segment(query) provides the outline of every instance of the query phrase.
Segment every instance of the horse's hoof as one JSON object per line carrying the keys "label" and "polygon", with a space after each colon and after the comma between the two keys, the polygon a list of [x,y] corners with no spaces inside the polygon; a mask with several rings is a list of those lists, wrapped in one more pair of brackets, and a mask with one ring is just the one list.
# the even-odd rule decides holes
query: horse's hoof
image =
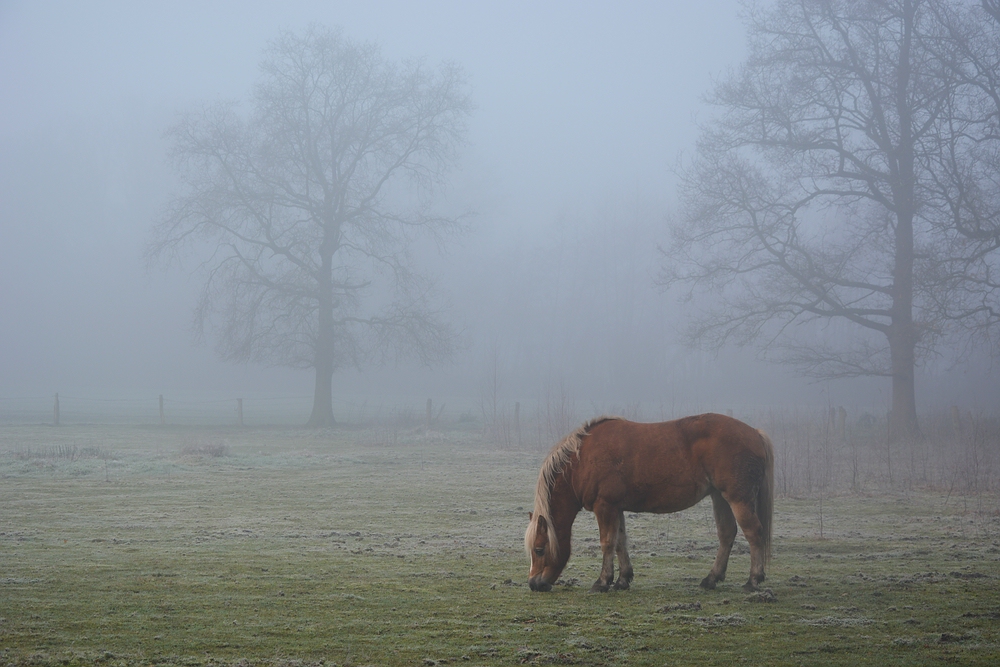
{"label": "horse's hoof", "polygon": [[707,590],[714,590],[716,587],[716,581],[712,576],[707,576],[701,581],[700,586]]}
{"label": "horse's hoof", "polygon": [[592,593],[606,593],[610,588],[610,586],[606,584],[601,584],[600,582],[596,582],[591,588],[589,592]]}
{"label": "horse's hoof", "polygon": [[630,587],[630,583],[626,580],[618,580],[614,585],[614,590],[628,590]]}
{"label": "horse's hoof", "polygon": [[757,584],[751,579],[742,587],[745,592],[750,593],[758,590]]}

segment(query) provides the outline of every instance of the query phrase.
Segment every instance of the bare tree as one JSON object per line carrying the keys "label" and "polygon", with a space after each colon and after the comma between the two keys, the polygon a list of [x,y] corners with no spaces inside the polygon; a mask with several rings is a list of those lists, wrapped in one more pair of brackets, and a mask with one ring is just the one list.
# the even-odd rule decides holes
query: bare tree
{"label": "bare tree", "polygon": [[991,299],[975,275],[992,258],[988,243],[974,247],[962,230],[972,224],[969,214],[974,208],[979,222],[990,219],[995,210],[982,141],[982,110],[950,63],[959,57],[954,40],[934,10],[941,7],[960,15],[964,6],[949,0],[781,0],[769,8],[751,7],[748,12],[749,56],[741,68],[719,81],[708,100],[722,112],[703,132],[694,161],[681,172],[681,207],[659,280],[661,286],[687,285],[687,297],[700,296],[707,304],[689,335],[717,347],[730,342],[759,345],[764,357],[792,364],[808,376],[828,378],[874,375],[892,378],[891,440],[919,437],[913,369],[966,316],[950,306],[963,295]]}
{"label": "bare tree", "polygon": [[210,250],[201,265],[207,279],[194,318],[198,333],[213,325],[219,332],[219,353],[223,358],[316,369],[314,403],[309,426],[333,425],[332,378],[338,368],[393,354],[412,354],[429,363],[450,353],[454,337],[432,305],[429,283],[413,270],[408,248],[420,231],[438,235],[457,228],[459,220],[432,214],[427,196],[456,156],[471,104],[464,76],[456,65],[432,71],[420,62],[393,63],[385,60],[376,45],[349,41],[339,31],[313,26],[301,35],[284,32],[267,48],[249,114],[243,116],[237,104],[215,104],[186,116],[168,132],[187,191],[170,203],[148,250],[149,258],[171,257],[201,243]]}
{"label": "bare tree", "polygon": [[937,306],[944,320],[960,325],[974,339],[998,349],[1000,345],[1000,273],[996,252],[1000,247],[1000,0],[983,0],[980,6],[936,2],[932,7],[935,17],[945,27],[944,39],[930,45],[956,81],[961,93],[952,111],[951,123],[962,131],[950,133],[940,159],[942,200],[951,216],[953,235],[946,259],[936,266],[935,280],[949,288],[938,291]]}

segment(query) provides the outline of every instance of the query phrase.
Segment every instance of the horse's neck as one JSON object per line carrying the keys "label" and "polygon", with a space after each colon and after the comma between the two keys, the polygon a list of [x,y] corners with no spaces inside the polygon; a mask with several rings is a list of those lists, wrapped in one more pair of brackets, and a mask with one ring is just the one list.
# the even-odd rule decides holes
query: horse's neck
{"label": "horse's neck", "polygon": [[568,530],[572,525],[576,516],[582,508],[582,504],[578,498],[572,484],[572,469],[566,469],[554,479],[550,492],[550,498],[549,502],[552,518],[558,527]]}

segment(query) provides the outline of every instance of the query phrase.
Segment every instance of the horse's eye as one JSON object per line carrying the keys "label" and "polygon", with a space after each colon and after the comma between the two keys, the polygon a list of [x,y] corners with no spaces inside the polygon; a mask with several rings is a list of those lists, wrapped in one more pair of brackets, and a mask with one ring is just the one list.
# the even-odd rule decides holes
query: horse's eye
{"label": "horse's eye", "polygon": [[544,555],[544,548],[539,547],[534,549],[534,553],[538,556],[540,556],[540,557]]}

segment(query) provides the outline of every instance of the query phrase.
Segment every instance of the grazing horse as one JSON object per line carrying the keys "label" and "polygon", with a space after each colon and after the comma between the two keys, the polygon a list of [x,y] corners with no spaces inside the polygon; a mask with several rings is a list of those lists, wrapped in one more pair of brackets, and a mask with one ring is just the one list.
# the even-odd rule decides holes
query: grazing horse
{"label": "grazing horse", "polygon": [[624,512],[670,513],[686,509],[711,495],[720,546],[713,567],[700,585],[709,590],[724,579],[738,524],[749,543],[751,556],[750,576],[743,590],[752,591],[765,579],[764,569],[771,553],[774,447],[765,433],[733,418],[717,414],[704,414],[661,423],[636,423],[612,416],[590,420],[556,445],[543,463],[538,478],[533,509],[524,540],[530,560],[529,584],[532,591],[550,591],[570,558],[572,525],[581,508],[594,512],[598,523],[603,560],[600,575],[590,592],[606,592],[612,585],[616,553],[620,571],[614,589],[628,589],[634,573],[628,554]]}

